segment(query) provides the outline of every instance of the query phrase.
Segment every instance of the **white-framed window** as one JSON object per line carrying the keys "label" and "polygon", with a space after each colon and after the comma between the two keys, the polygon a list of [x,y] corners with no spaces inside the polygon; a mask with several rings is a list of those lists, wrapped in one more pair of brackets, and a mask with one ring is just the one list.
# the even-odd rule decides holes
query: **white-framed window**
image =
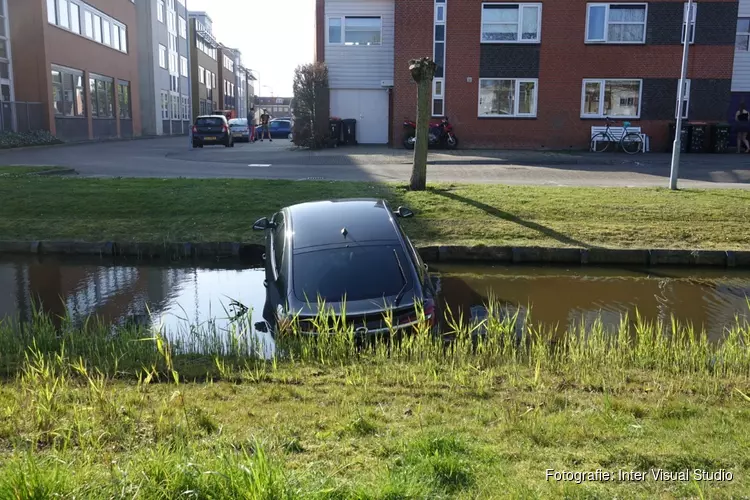
{"label": "white-framed window", "polygon": [[111,37],[112,32],[111,28],[111,24],[106,20],[102,20],[102,24],[103,44],[111,46],[112,42]]}
{"label": "white-framed window", "polygon": [[73,33],[87,38],[122,52],[126,52],[125,34],[125,27],[118,21],[110,16],[102,13],[82,0],[47,0],[48,22]]}
{"label": "white-framed window", "polygon": [[587,15],[585,37],[586,43],[614,43],[623,44],[627,43],[640,44],[645,43],[646,35],[647,3],[588,3],[587,8]]}
{"label": "white-framed window", "polygon": [[537,99],[538,79],[512,79],[490,78],[479,78],[479,96],[478,117],[535,117],[537,112]]}
{"label": "white-framed window", "polygon": [[99,15],[93,15],[94,36],[94,40],[102,44],[102,34],[101,30],[102,26],[101,22],[102,20]]}
{"label": "white-framed window", "polygon": [[432,107],[432,116],[435,117],[443,116],[445,114],[444,105],[444,78],[438,78],[433,80]]}
{"label": "white-framed window", "polygon": [[736,40],[735,51],[741,51],[746,52],[750,50],[750,18],[744,17],[746,18],[738,18],[737,25],[736,36]]}
{"label": "white-framed window", "polygon": [[70,27],[71,31],[77,34],[81,35],[80,14],[80,10],[79,5],[75,3],[70,3]]}
{"label": "white-framed window", "polygon": [[541,30],[542,3],[482,3],[481,43],[540,43]]}
{"label": "white-framed window", "polygon": [[199,79],[199,83],[204,84],[205,82],[205,70],[203,67],[199,66],[199,72],[198,70]]}
{"label": "white-framed window", "polygon": [[113,33],[112,36],[112,46],[117,50],[121,50],[120,39],[120,27],[116,25],[113,25],[112,28]]}
{"label": "white-framed window", "polygon": [[187,37],[187,26],[185,18],[179,16],[178,19],[179,34],[182,38],[186,39]]}
{"label": "white-framed window", "polygon": [[164,69],[168,68],[167,67],[166,60],[166,55],[167,51],[166,47],[160,44],[159,47],[159,66]]}
{"label": "white-framed window", "polygon": [[[692,5],[690,19],[690,36],[689,43],[695,43],[695,34],[697,15],[697,3],[693,2]],[[688,3],[684,3],[684,7],[683,22],[682,26],[681,41],[684,44],[687,25],[688,11]]]}
{"label": "white-framed window", "polygon": [[172,119],[177,120],[181,119],[180,112],[180,97],[176,94],[171,94],[172,112],[172,116],[171,114]]}
{"label": "white-framed window", "polygon": [[438,23],[444,23],[446,18],[446,14],[445,9],[446,8],[445,3],[437,3],[435,6],[435,22]]}
{"label": "white-framed window", "polygon": [[164,23],[165,21],[165,15],[164,13],[165,9],[165,5],[164,0],[158,0],[157,5],[157,18],[159,22]]}
{"label": "white-framed window", "polygon": [[169,119],[169,93],[166,91],[161,91],[161,103],[162,115],[162,119],[166,120]]}
{"label": "white-framed window", "polygon": [[58,0],[58,25],[65,28],[69,28],[70,25],[69,20],[69,4],[67,0]]}
{"label": "white-framed window", "polygon": [[584,79],[582,87],[582,99],[581,118],[601,118],[605,117],[616,118],[628,118],[635,119],[640,117],[642,88],[642,80],[638,79]]}
{"label": "white-framed window", "polygon": [[85,36],[91,39],[95,38],[94,37],[93,24],[93,18],[91,12],[85,10],[84,15],[84,22]]}
{"label": "white-framed window", "polygon": [[180,61],[181,75],[187,77],[188,75],[188,61],[186,57],[182,56],[180,56]]}
{"label": "white-framed window", "polygon": [[[690,87],[691,79],[685,79],[685,85],[683,88],[683,118],[687,119],[689,114],[690,92]],[[677,86],[676,106],[675,113],[675,118],[677,118],[679,111],[679,86],[680,84],[678,79]]]}
{"label": "white-framed window", "polygon": [[329,17],[327,34],[328,44],[334,45],[363,46],[368,46],[381,45],[382,41],[382,18],[379,16],[345,16],[343,17]]}

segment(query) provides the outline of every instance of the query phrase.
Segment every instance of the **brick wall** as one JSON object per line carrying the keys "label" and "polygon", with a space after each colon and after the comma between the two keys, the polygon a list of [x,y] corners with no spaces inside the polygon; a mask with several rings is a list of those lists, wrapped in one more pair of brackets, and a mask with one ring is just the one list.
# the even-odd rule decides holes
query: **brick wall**
{"label": "brick wall", "polygon": [[[681,26],[683,0],[662,0],[649,12],[647,28],[647,45],[593,45],[584,43],[586,0],[543,1],[541,45],[480,45],[481,0],[448,0],[445,108],[463,147],[548,148],[587,148],[591,126],[603,124],[601,119],[581,119],[582,80],[586,78],[638,78],[644,80],[643,100],[652,95],[658,102],[642,103],[641,120],[631,120],[634,126],[641,126],[652,138],[652,150],[664,150],[668,144],[668,123],[673,120],[682,51],[678,35],[667,37],[656,32]],[[737,0],[700,3],[695,44],[691,46],[688,78],[720,82],[715,91],[708,92],[709,85],[696,84],[690,108],[699,111],[702,117],[723,115],[724,109],[709,114],[710,107],[729,105],[729,96],[724,81],[731,78],[735,45],[724,32],[733,32],[737,10]],[[433,18],[433,0],[397,0],[396,5],[396,31],[393,130],[395,144],[400,144],[402,119],[416,116],[416,88],[408,74],[408,59],[432,54]],[[490,72],[497,74],[523,66],[517,56],[525,52],[532,59],[538,57],[539,80],[536,118],[478,118],[478,79]],[[646,89],[650,82],[661,82],[658,87]],[[701,15],[705,10],[708,14],[703,24]],[[706,102],[695,102],[707,95]],[[679,22],[673,22],[677,12]]]}

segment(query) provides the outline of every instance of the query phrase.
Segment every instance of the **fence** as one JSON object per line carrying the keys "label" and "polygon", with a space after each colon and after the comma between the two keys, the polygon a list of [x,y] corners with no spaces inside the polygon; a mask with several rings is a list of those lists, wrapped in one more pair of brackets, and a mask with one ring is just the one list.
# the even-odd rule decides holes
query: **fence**
{"label": "fence", "polygon": [[44,114],[46,111],[46,107],[44,103],[34,102],[4,101],[0,101],[0,132],[12,131],[17,132],[26,132],[36,130],[47,129],[44,125]]}

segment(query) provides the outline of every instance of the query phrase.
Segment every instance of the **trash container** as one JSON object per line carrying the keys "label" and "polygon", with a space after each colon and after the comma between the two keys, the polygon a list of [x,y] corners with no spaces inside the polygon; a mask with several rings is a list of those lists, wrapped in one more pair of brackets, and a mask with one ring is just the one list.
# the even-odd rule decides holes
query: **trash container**
{"label": "trash container", "polygon": [[690,140],[689,144],[690,144],[688,152],[693,153],[708,153],[710,149],[710,133],[708,124],[701,122],[690,123],[690,135],[689,133]]}
{"label": "trash container", "polygon": [[336,117],[331,117],[329,121],[330,130],[331,134],[331,140],[336,144],[344,144],[343,127],[343,123],[341,119]]}
{"label": "trash container", "polygon": [[[689,151],[690,133],[691,128],[687,123],[683,123],[682,127],[681,136],[681,145],[680,152],[685,153]],[[669,136],[670,138],[668,151],[671,152],[673,151],[673,145],[675,138],[676,122],[674,122],[669,124]]]}
{"label": "trash container", "polygon": [[343,136],[344,144],[351,145],[357,145],[356,136],[356,119],[343,119]]}
{"label": "trash container", "polygon": [[731,127],[728,123],[720,123],[711,125],[711,151],[714,153],[725,153],[729,151],[729,143]]}

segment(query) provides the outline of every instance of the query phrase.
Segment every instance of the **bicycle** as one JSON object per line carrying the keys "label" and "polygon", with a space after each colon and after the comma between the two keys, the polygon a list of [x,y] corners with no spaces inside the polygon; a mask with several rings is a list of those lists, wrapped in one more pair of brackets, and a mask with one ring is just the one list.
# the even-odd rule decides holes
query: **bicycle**
{"label": "bicycle", "polygon": [[619,144],[623,151],[629,154],[635,154],[643,151],[643,140],[641,134],[634,132],[628,132],[628,128],[632,123],[625,121],[623,124],[624,130],[619,142],[610,130],[610,125],[616,122],[606,117],[606,127],[605,131],[597,134],[592,138],[591,146],[591,150],[598,153],[607,151],[611,143]]}

